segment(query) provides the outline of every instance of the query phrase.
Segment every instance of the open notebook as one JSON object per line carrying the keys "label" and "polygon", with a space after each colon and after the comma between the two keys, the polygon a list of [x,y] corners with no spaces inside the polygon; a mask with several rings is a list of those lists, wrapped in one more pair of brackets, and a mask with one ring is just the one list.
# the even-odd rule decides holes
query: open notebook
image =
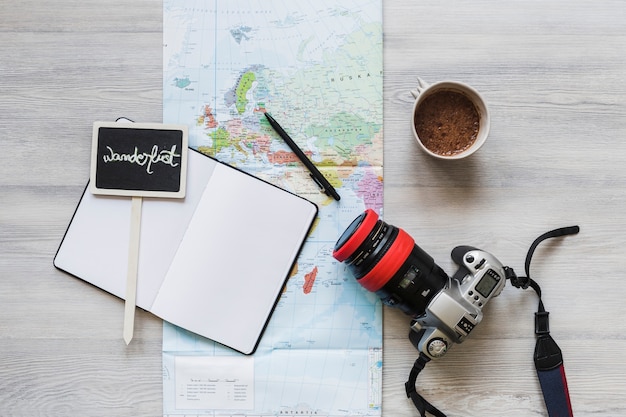
{"label": "open notebook", "polygon": [[[137,305],[169,322],[246,354],[254,352],[296,259],[317,214],[317,206],[311,202],[190,149],[188,160],[187,195],[183,200],[148,198],[143,201],[137,289]],[[96,196],[87,191],[83,195],[54,259],[56,267],[124,299],[126,284],[131,204],[129,197]]]}

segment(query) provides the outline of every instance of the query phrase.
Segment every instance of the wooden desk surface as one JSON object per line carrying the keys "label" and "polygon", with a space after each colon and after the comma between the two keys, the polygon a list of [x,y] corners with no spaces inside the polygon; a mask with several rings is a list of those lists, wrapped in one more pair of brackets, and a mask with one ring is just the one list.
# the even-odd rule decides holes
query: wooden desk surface
{"label": "wooden desk surface", "polygon": [[[542,286],[554,336],[563,350],[575,416],[626,416],[625,288],[626,250],[626,9],[620,1],[516,1],[486,2],[389,0],[384,2],[385,220],[407,230],[450,274],[455,269],[448,254],[455,245],[468,244],[487,249],[522,275],[526,250],[535,237],[552,228],[579,224],[581,234],[544,243],[536,253],[531,274]],[[52,259],[88,177],[91,124],[96,120],[112,120],[121,115],[145,122],[162,120],[162,3],[158,1],[4,1],[0,1],[0,394],[1,416],[159,416],[162,411],[161,351],[161,320],[138,310],[135,339],[127,348],[121,337],[123,302],[53,268]],[[538,416],[546,414],[532,362],[535,295],[508,286],[486,309],[486,318],[465,343],[454,347],[443,360],[430,363],[417,381],[422,395],[451,416]],[[491,134],[484,148],[468,160],[453,163],[436,161],[422,154],[413,140],[409,123],[416,76],[432,82],[447,79],[466,81],[484,94],[492,114]],[[416,416],[415,410],[404,394],[403,384],[417,353],[407,339],[409,318],[389,308],[385,310],[383,416]]]}

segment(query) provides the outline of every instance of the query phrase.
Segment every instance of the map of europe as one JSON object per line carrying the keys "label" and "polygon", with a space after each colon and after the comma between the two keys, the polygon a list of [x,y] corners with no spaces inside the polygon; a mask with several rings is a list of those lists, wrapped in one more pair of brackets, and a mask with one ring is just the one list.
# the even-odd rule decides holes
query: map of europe
{"label": "map of europe", "polygon": [[[163,353],[164,415],[337,416],[376,416],[381,414],[382,378],[382,307],[377,297],[363,289],[331,255],[335,242],[351,221],[366,208],[383,211],[382,0],[284,1],[219,0],[205,1],[164,0],[163,123],[180,123],[188,125],[190,147],[316,203],[320,207],[317,221],[301,252],[255,354],[246,356],[169,324],[164,324]],[[263,115],[270,112],[342,196],[339,202],[322,193],[301,162],[270,126]],[[237,304],[236,293],[227,295]]]}

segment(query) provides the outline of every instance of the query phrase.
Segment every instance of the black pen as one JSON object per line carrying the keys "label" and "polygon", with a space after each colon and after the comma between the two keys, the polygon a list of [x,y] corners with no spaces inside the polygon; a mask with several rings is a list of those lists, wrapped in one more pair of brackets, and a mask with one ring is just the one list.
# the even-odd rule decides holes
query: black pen
{"label": "black pen", "polygon": [[300,160],[308,169],[312,178],[320,187],[325,194],[332,196],[335,200],[340,201],[340,196],[328,181],[290,137],[282,128],[270,114],[266,112],[265,116],[272,127],[287,144]]}

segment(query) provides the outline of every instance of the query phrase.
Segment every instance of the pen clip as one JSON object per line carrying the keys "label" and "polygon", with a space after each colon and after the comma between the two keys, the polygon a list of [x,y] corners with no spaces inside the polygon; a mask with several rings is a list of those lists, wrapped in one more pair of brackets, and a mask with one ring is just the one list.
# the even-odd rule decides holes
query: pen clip
{"label": "pen clip", "polygon": [[309,175],[320,188],[321,190],[321,192],[325,193],[325,194],[330,196],[329,192],[326,189],[320,181],[311,173],[309,173]]}

